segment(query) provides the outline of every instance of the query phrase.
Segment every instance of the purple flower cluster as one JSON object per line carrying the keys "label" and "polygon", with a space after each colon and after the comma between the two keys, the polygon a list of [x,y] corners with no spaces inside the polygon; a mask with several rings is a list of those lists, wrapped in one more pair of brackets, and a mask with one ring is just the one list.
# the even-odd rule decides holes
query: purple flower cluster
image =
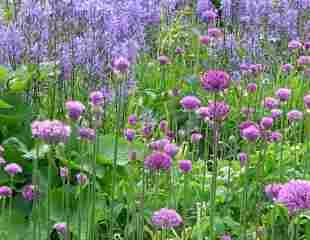
{"label": "purple flower cluster", "polygon": [[32,130],[32,137],[40,139],[50,144],[53,144],[62,143],[66,142],[71,133],[71,127],[67,125],[61,122],[62,121],[55,120],[49,121],[51,120],[46,120],[42,121],[34,121],[31,126]]}
{"label": "purple flower cluster", "polygon": [[85,111],[85,107],[81,102],[77,101],[67,101],[65,105],[67,109],[68,113],[68,116],[73,120],[78,120],[83,112]]}
{"label": "purple flower cluster", "polygon": [[229,74],[224,71],[218,70],[209,70],[203,74],[201,78],[201,82],[202,86],[205,90],[213,92],[217,92],[222,91],[228,88],[230,83],[230,78]]}
{"label": "purple flower cluster", "polygon": [[185,110],[195,110],[201,106],[201,102],[197,97],[193,96],[186,96],[181,99],[180,103]]}
{"label": "purple flower cluster", "polygon": [[163,208],[158,211],[154,212],[154,213],[152,217],[152,224],[161,229],[169,229],[177,227],[182,224],[183,221],[181,216],[174,210],[172,209]]}
{"label": "purple flower cluster", "polygon": [[170,156],[164,152],[156,151],[146,157],[144,162],[144,166],[148,169],[157,171],[162,170],[168,170],[170,169],[172,164],[172,160]]}
{"label": "purple flower cluster", "polygon": [[10,197],[13,195],[13,192],[11,188],[7,186],[0,186],[0,199]]}
{"label": "purple flower cluster", "polygon": [[11,164],[7,164],[4,168],[4,169],[10,176],[14,176],[19,173],[22,173],[23,171],[22,167],[19,165],[15,163],[9,163]]}
{"label": "purple flower cluster", "polygon": [[204,114],[205,114],[206,118],[212,121],[215,121],[220,122],[224,120],[228,116],[230,109],[228,105],[225,102],[221,101],[209,101],[208,105],[205,110],[206,110]]}

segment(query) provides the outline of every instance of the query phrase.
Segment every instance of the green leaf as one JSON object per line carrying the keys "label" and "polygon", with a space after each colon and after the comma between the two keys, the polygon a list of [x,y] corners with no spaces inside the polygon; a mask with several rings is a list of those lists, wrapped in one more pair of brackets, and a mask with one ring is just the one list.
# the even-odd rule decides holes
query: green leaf
{"label": "green leaf", "polygon": [[14,107],[3,100],[0,99],[0,109],[7,109],[12,108]]}

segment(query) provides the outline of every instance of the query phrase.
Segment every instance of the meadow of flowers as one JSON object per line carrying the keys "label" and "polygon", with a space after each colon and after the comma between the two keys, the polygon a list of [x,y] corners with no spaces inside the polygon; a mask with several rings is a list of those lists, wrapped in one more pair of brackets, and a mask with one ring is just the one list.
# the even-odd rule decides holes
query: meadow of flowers
{"label": "meadow of flowers", "polygon": [[38,0],[6,0],[0,2],[0,240],[310,240],[310,0]]}

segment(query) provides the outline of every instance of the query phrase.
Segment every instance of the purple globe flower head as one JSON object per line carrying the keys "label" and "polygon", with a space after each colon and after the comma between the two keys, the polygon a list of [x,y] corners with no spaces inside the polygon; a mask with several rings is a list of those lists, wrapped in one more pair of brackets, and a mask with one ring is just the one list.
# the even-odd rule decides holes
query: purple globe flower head
{"label": "purple globe flower head", "polygon": [[115,59],[114,60],[112,64],[112,66],[115,72],[118,73],[127,73],[129,69],[130,65],[130,63],[127,58],[120,56],[122,57],[119,57]]}
{"label": "purple globe flower head", "polygon": [[153,125],[149,123],[144,123],[143,127],[142,128],[142,132],[144,137],[146,138],[150,138],[152,136],[153,132]]}
{"label": "purple globe flower head", "polygon": [[13,193],[13,192],[11,188],[7,186],[0,186],[0,199],[10,197],[12,197]]}
{"label": "purple globe flower head", "polygon": [[155,227],[162,229],[171,229],[177,227],[182,224],[183,221],[181,216],[174,210],[172,209],[163,208],[158,211],[154,212],[154,213],[152,217],[152,222]]}
{"label": "purple globe flower head", "polygon": [[88,179],[87,175],[86,175],[82,173],[78,173],[76,176],[77,183],[80,185],[85,185],[87,183]]}
{"label": "purple globe flower head", "polygon": [[244,167],[248,160],[248,155],[246,153],[242,152],[241,151],[238,155],[238,157],[240,164],[241,167]]}
{"label": "purple globe flower head", "polygon": [[223,36],[223,31],[222,33],[221,29],[214,27],[213,28],[209,28],[208,31],[208,35],[213,38],[216,39],[222,38]]}
{"label": "purple globe flower head", "polygon": [[229,74],[223,71],[219,70],[209,70],[202,75],[201,80],[202,87],[207,91],[216,92],[222,91],[228,88],[230,84],[230,78]]}
{"label": "purple globe flower head", "polygon": [[243,138],[251,142],[255,142],[256,141],[261,137],[261,133],[260,129],[255,126],[256,125],[252,125],[242,130],[241,134]]}
{"label": "purple globe flower head", "polygon": [[252,74],[257,75],[261,73],[265,70],[265,66],[261,64],[250,64],[249,67],[250,74],[251,72]]}
{"label": "purple globe flower head", "polygon": [[197,109],[196,114],[198,114],[200,118],[204,119],[208,117],[208,110],[209,112],[208,107],[201,107]]}
{"label": "purple globe flower head", "polygon": [[39,194],[39,193],[36,186],[34,185],[27,185],[23,187],[22,191],[22,195],[24,199],[28,201],[32,201],[37,198],[38,198]]}
{"label": "purple globe flower head", "polygon": [[241,108],[241,112],[245,117],[249,118],[255,111],[255,109],[250,107],[243,107]]}
{"label": "purple globe flower head", "polygon": [[250,93],[255,93],[257,90],[257,84],[253,83],[249,83],[247,86],[247,91]]}
{"label": "purple globe flower head", "polygon": [[207,22],[212,23],[217,20],[218,15],[215,11],[211,10],[207,10],[203,12],[202,15],[202,19]]}
{"label": "purple globe flower head", "polygon": [[283,102],[288,101],[288,100],[291,95],[291,90],[286,88],[281,88],[276,91],[276,95],[279,99],[279,100]]}
{"label": "purple globe flower head", "polygon": [[211,41],[210,37],[206,35],[202,36],[201,35],[199,40],[202,45],[209,45]]}
{"label": "purple globe flower head", "polygon": [[310,109],[310,94],[308,94],[304,96],[304,102],[305,108]]}
{"label": "purple globe flower head", "polygon": [[282,115],[283,111],[280,109],[272,109],[271,112],[271,117],[274,119],[279,119]]}
{"label": "purple globe flower head", "polygon": [[191,134],[191,142],[194,144],[196,144],[200,142],[200,141],[203,137],[201,133],[195,132]]}
{"label": "purple globe flower head", "polygon": [[310,207],[310,181],[302,180],[292,180],[287,183],[282,185],[282,186],[275,200],[278,203],[282,204],[287,207],[288,210],[290,215],[293,215],[300,211],[309,209]]}
{"label": "purple globe flower head", "polygon": [[172,130],[168,130],[166,133],[166,137],[169,141],[173,141],[176,137],[175,131],[174,133]]}
{"label": "purple globe flower head", "polygon": [[263,106],[268,109],[271,110],[279,107],[279,101],[276,99],[272,97],[266,97],[263,101]]}
{"label": "purple globe flower head", "polygon": [[185,52],[184,48],[178,47],[175,49],[175,53],[179,55],[181,55],[185,53]]}
{"label": "purple globe flower head", "polygon": [[300,56],[297,61],[298,65],[302,65],[300,66],[305,65],[310,65],[310,56]]}
{"label": "purple globe flower head", "polygon": [[165,145],[164,148],[164,152],[170,156],[170,157],[174,157],[178,152],[179,151],[179,147],[175,144],[171,143],[169,143]]}
{"label": "purple globe flower head", "polygon": [[272,127],[273,123],[273,118],[271,117],[263,117],[260,122],[260,124],[261,128],[266,129],[270,129]]}
{"label": "purple globe flower head", "polygon": [[159,60],[160,65],[167,65],[171,63],[169,58],[166,56],[163,55],[158,57],[158,62]]}
{"label": "purple globe flower head", "polygon": [[19,173],[22,173],[23,171],[21,166],[15,163],[9,163],[11,164],[7,164],[4,168],[4,169],[10,176],[14,176]]}
{"label": "purple globe flower head", "polygon": [[134,140],[135,136],[135,131],[136,130],[132,129],[127,128],[124,133],[124,135],[127,140],[127,141],[132,142]]}
{"label": "purple globe flower head", "polygon": [[146,168],[152,170],[156,171],[163,170],[169,170],[172,164],[172,160],[170,156],[167,154],[162,152],[156,151],[155,151],[145,158],[144,164]]}
{"label": "purple globe flower head", "polygon": [[295,50],[303,48],[303,44],[299,41],[297,40],[293,40],[289,42],[288,45],[288,49],[291,50]]}
{"label": "purple globe flower head", "polygon": [[90,93],[90,101],[93,106],[101,106],[104,102],[104,98],[105,100],[104,94],[100,91],[94,91]]}
{"label": "purple globe flower head", "polygon": [[201,102],[197,97],[193,96],[186,96],[181,99],[180,103],[184,109],[190,111],[190,110],[194,110],[198,109],[201,105]]}
{"label": "purple globe flower head", "polygon": [[136,115],[133,114],[129,116],[128,119],[128,124],[132,126],[135,126],[137,123],[138,119]]}
{"label": "purple globe flower head", "polygon": [[282,72],[287,73],[291,72],[294,68],[295,67],[291,64],[283,64],[281,67]]}
{"label": "purple globe flower head", "polygon": [[310,49],[310,41],[306,41],[308,42],[304,42],[304,47],[306,50]]}
{"label": "purple globe flower head", "polygon": [[60,167],[59,172],[60,177],[64,179],[68,178],[69,174],[69,169],[66,167]]}
{"label": "purple globe flower head", "polygon": [[265,190],[264,190],[266,195],[269,199],[273,201],[277,199],[278,197],[278,195],[282,187],[282,184],[272,183],[273,184],[269,184],[265,186]]}
{"label": "purple globe flower head", "polygon": [[59,223],[54,224],[53,229],[55,229],[58,234],[64,236],[66,235],[67,229],[67,224],[63,222]]}
{"label": "purple globe flower head", "polygon": [[65,143],[69,137],[71,133],[71,128],[65,124],[57,120],[49,121],[51,120],[47,120],[43,121],[34,121],[31,126],[32,130],[32,137],[40,139],[50,144],[52,144]]}
{"label": "purple globe flower head", "polygon": [[208,108],[207,117],[209,120],[221,122],[221,121],[225,120],[228,115],[230,111],[229,105],[222,101],[218,101],[214,102],[215,101],[209,101],[207,108]]}
{"label": "purple globe flower head", "polygon": [[149,146],[150,148],[151,149],[155,151],[164,151],[164,147],[171,142],[166,138],[162,138],[164,139],[161,139],[151,142]]}
{"label": "purple globe flower head", "polygon": [[269,135],[269,141],[272,142],[278,142],[282,140],[282,134],[280,132],[274,131]]}
{"label": "purple globe flower head", "polygon": [[6,163],[5,159],[4,158],[0,156],[0,167],[5,165]]}
{"label": "purple globe flower head", "polygon": [[227,234],[223,235],[222,235],[220,239],[221,240],[232,240],[231,236],[229,235],[225,235]]}
{"label": "purple globe flower head", "polygon": [[79,131],[79,135],[81,139],[90,141],[94,141],[96,137],[96,131],[94,129],[88,128],[80,128]]}
{"label": "purple globe flower head", "polygon": [[304,75],[309,78],[310,78],[310,68],[308,68],[304,70]]}
{"label": "purple globe flower head", "polygon": [[189,160],[180,160],[179,163],[179,168],[181,172],[185,173],[189,173],[192,169],[192,162]]}
{"label": "purple globe flower head", "polygon": [[159,128],[161,132],[165,133],[169,130],[168,127],[168,121],[166,120],[161,120],[159,124]]}
{"label": "purple globe flower head", "polygon": [[252,121],[248,120],[247,121],[241,122],[239,125],[240,132],[243,132],[241,131],[251,126],[256,126],[254,127],[259,128],[259,125]]}
{"label": "purple globe flower head", "polygon": [[292,122],[296,122],[303,119],[303,113],[300,111],[296,110],[292,110],[287,113],[287,117],[289,121],[289,122],[294,123]]}
{"label": "purple globe flower head", "polygon": [[70,119],[74,120],[78,120],[82,114],[85,110],[85,107],[81,102],[77,101],[73,101],[69,100],[71,101],[67,101],[65,105],[68,112],[68,115]]}

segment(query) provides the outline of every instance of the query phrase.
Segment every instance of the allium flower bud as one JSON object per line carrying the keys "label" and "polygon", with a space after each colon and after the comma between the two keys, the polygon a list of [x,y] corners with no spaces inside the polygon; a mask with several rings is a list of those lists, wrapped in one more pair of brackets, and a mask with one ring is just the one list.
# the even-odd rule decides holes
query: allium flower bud
{"label": "allium flower bud", "polygon": [[294,68],[292,64],[283,64],[281,67],[282,72],[287,73],[291,72]]}
{"label": "allium flower bud", "polygon": [[253,125],[250,126],[242,130],[242,137],[243,137],[247,140],[253,142],[257,141],[260,138],[261,134],[260,130],[255,126]]}
{"label": "allium flower bud", "polygon": [[183,48],[179,47],[177,47],[175,51],[176,54],[180,55],[186,52],[185,51]]}
{"label": "allium flower bud", "polygon": [[164,133],[166,133],[168,130],[168,121],[164,120],[161,120],[159,124],[159,129]]}
{"label": "allium flower bud", "polygon": [[169,229],[174,228],[182,224],[183,221],[181,217],[175,210],[163,208],[158,211],[154,212],[153,216],[152,217],[152,223],[157,227],[161,229]]}
{"label": "allium flower bud", "polygon": [[127,140],[127,141],[132,142],[134,140],[135,136],[135,130],[131,129],[127,128],[129,129],[126,129],[124,135]]}
{"label": "allium flower bud", "polygon": [[65,105],[68,112],[68,116],[73,120],[78,120],[83,112],[85,111],[85,107],[81,102],[77,101],[67,101]]}
{"label": "allium flower bud", "polygon": [[242,167],[247,163],[248,159],[248,155],[246,153],[242,152],[238,154],[238,158],[240,163],[241,168]]}
{"label": "allium flower bud", "polygon": [[180,160],[179,163],[179,168],[183,173],[187,173],[191,171],[192,169],[192,162],[189,160]]}
{"label": "allium flower bud", "polygon": [[0,199],[10,197],[12,197],[13,193],[12,189],[10,187],[4,186],[0,186]]}
{"label": "allium flower bud", "polygon": [[209,70],[202,75],[201,80],[202,87],[207,91],[216,92],[222,91],[228,88],[230,83],[230,78],[229,74],[223,71],[219,70]]}
{"label": "allium flower bud", "polygon": [[219,240],[232,240],[231,236],[230,235],[226,235],[226,234],[220,237],[222,238]]}
{"label": "allium flower bud", "polygon": [[96,133],[94,129],[88,128],[80,128],[79,131],[79,135],[81,139],[85,140],[94,141],[96,137]]}
{"label": "allium flower bud", "polygon": [[201,102],[197,97],[193,96],[186,96],[181,99],[180,103],[185,110],[195,110],[200,107],[201,103]]}
{"label": "allium flower bud", "polygon": [[288,100],[291,95],[291,90],[286,88],[281,88],[276,91],[276,95],[279,99],[279,100],[283,102]]}
{"label": "allium flower bud", "polygon": [[68,178],[69,174],[69,169],[66,167],[60,167],[59,172],[60,177],[64,179]]}
{"label": "allium flower bud", "polygon": [[272,109],[271,112],[271,117],[274,119],[279,119],[280,118],[282,114],[282,110],[280,109]]}
{"label": "allium flower bud", "polygon": [[19,173],[22,173],[23,171],[21,166],[15,163],[9,163],[11,164],[7,164],[4,168],[4,169],[10,176],[14,176]]}
{"label": "allium flower bud", "polygon": [[304,42],[304,47],[306,50],[310,49],[310,41],[306,41],[308,42]]}
{"label": "allium flower bud", "polygon": [[310,56],[300,56],[297,61],[299,65],[310,65]]}
{"label": "allium flower bud", "polygon": [[272,97],[266,97],[263,102],[263,106],[268,109],[270,109],[268,110],[274,109],[279,107],[279,101],[276,99]]}
{"label": "allium flower bud", "polygon": [[260,126],[264,129],[270,129],[272,127],[273,123],[273,118],[271,117],[264,117],[261,119]]}
{"label": "allium flower bud", "polygon": [[78,173],[76,176],[76,179],[79,185],[85,185],[87,183],[88,179],[88,177],[86,175],[82,173]]}
{"label": "allium flower bud", "polygon": [[134,126],[136,125],[138,120],[136,115],[130,115],[128,118],[128,124]]}
{"label": "allium flower bud", "polygon": [[102,92],[100,91],[94,91],[90,93],[90,101],[93,106],[99,106],[103,104],[104,102],[104,96]]}
{"label": "allium flower bud", "polygon": [[179,151],[179,147],[176,145],[172,143],[169,143],[165,145],[164,148],[164,152],[170,156],[170,157],[174,157],[178,152]]}
{"label": "allium flower bud", "polygon": [[149,123],[145,123],[143,126],[142,131],[144,137],[146,138],[150,138],[152,136],[153,130],[153,125]]}
{"label": "allium flower bud", "polygon": [[253,83],[249,83],[247,87],[247,91],[250,93],[255,93],[257,90],[257,84]]}
{"label": "allium flower bud", "polygon": [[291,50],[301,49],[303,46],[301,42],[296,40],[293,40],[289,42],[288,45],[288,49]]}
{"label": "allium flower bud", "polygon": [[291,122],[295,122],[303,119],[303,113],[297,110],[291,110],[291,111],[287,113],[287,117],[290,123]]}
{"label": "allium flower bud", "polygon": [[203,137],[202,134],[194,132],[194,133],[191,134],[191,142],[194,144],[198,143],[202,138]]}
{"label": "allium flower bud", "polygon": [[158,60],[161,66],[162,65],[167,65],[171,63],[169,58],[167,56],[161,55],[163,56],[159,56]]}
{"label": "allium flower bud", "polygon": [[65,236],[67,231],[67,224],[65,223],[56,223],[53,227],[59,235]]}
{"label": "allium flower bud", "polygon": [[114,60],[112,66],[113,64],[113,67],[114,71],[120,73],[124,73],[128,72],[129,66],[130,66],[130,62],[126,58],[122,57],[119,57]]}
{"label": "allium flower bud", "polygon": [[205,35],[203,36],[201,36],[199,40],[201,41],[199,42],[203,45],[209,45],[209,44],[211,40],[209,36]]}
{"label": "allium flower bud", "polygon": [[269,137],[269,141],[272,142],[278,142],[282,140],[282,134],[280,132],[274,131],[273,133],[272,131]]}
{"label": "allium flower bud", "polygon": [[26,185],[23,189],[22,191],[22,195],[24,199],[28,201],[32,201],[39,196],[39,192],[38,191],[34,185]]}

